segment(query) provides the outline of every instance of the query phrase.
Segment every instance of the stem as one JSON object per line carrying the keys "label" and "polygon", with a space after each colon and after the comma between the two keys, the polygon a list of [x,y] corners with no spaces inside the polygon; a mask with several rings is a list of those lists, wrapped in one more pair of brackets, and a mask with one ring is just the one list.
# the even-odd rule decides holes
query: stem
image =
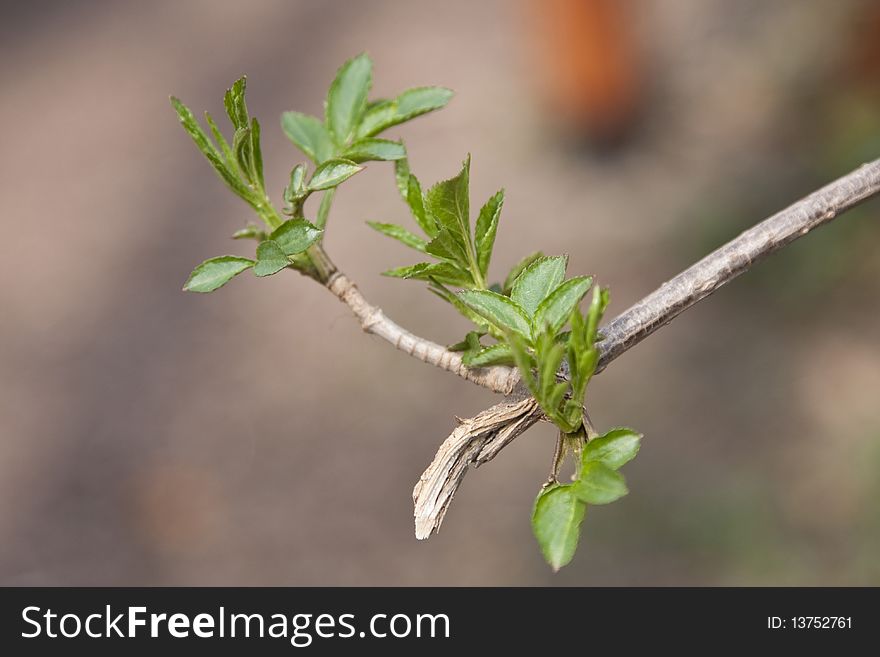
{"label": "stem", "polygon": [[596,372],[601,371],[613,360],[668,323],[678,315],[749,269],[757,262],[880,192],[880,158],[859,168],[811,194],[746,231],[673,278],[632,306],[601,329],[600,357]]}
{"label": "stem", "polygon": [[380,308],[370,304],[352,281],[336,269],[320,245],[314,245],[308,250],[315,263],[322,262],[325,270],[332,272],[321,282],[336,296],[349,307],[360,323],[363,330],[382,338],[399,350],[420,360],[501,394],[510,394],[519,379],[516,369],[504,366],[494,366],[482,368],[469,368],[463,365],[461,353],[450,351],[443,346],[415,335],[389,319]]}

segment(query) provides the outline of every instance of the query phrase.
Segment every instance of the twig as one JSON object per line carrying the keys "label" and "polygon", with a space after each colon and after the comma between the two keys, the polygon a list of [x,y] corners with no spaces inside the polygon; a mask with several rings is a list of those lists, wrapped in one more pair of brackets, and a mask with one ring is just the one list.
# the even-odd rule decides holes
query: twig
{"label": "twig", "polygon": [[362,329],[387,341],[397,349],[424,362],[455,374],[467,380],[501,394],[510,394],[519,379],[517,370],[506,366],[496,366],[481,368],[469,368],[463,365],[461,353],[451,351],[440,345],[415,335],[397,324],[387,317],[380,308],[372,305],[366,300],[353,282],[340,272],[334,270],[326,283],[327,288],[347,305],[360,322]]}
{"label": "twig", "polygon": [[749,269],[755,263],[880,192],[880,158],[829,184],[751,228],[676,276],[626,310],[600,330],[604,337],[600,344],[601,352],[598,370],[604,369],[610,362],[669,322],[681,313]]}

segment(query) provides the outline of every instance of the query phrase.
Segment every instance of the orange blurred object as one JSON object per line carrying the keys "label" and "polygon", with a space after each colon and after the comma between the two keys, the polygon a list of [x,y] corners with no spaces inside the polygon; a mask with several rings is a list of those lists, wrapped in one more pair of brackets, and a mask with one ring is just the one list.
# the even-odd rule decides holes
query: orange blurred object
{"label": "orange blurred object", "polygon": [[631,23],[632,8],[629,2],[610,0],[530,0],[530,14],[534,19],[532,32],[537,42],[539,70],[549,105],[564,121],[566,130],[576,132],[598,146],[617,144],[628,135],[634,124],[638,111],[640,79],[638,58]]}

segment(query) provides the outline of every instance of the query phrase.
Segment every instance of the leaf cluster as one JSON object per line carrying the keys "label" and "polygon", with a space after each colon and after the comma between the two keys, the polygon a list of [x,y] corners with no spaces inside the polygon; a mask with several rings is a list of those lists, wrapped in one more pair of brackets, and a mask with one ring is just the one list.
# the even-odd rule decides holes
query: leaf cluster
{"label": "leaf cluster", "polygon": [[576,475],[571,483],[563,484],[553,482],[543,488],[536,499],[532,515],[532,528],[545,558],[555,571],[570,562],[574,555],[579,540],[581,525],[589,505],[599,505],[611,503],[626,495],[628,491],[624,477],[617,471],[635,457],[640,448],[641,434],[627,428],[617,428],[591,440],[581,447],[578,458]]}
{"label": "leaf cluster", "polygon": [[[282,130],[315,166],[310,174],[306,163],[294,165],[283,193],[285,220],[273,205],[265,189],[260,141],[260,123],[249,116],[245,100],[246,80],[243,76],[225,93],[224,106],[234,131],[231,145],[225,138],[211,115],[204,113],[210,135],[205,131],[190,109],[174,96],[171,101],[183,127],[226,185],[252,208],[265,225],[265,230],[251,224],[233,234],[233,239],[253,239],[258,242],[255,259],[232,256],[222,256],[205,261],[193,271],[184,287],[186,291],[209,292],[219,288],[239,273],[252,268],[256,276],[268,276],[290,267],[315,277],[319,275],[311,248],[322,239],[335,190],[341,183],[362,170],[362,163],[368,161],[405,161],[406,151],[402,142],[376,137],[382,131],[447,105],[453,92],[440,86],[409,89],[392,99],[367,100],[372,81],[372,60],[364,53],[346,62],[337,72],[328,92],[324,120],[297,112],[284,112],[281,121]],[[303,215],[306,199],[317,192],[322,195],[314,223]]]}

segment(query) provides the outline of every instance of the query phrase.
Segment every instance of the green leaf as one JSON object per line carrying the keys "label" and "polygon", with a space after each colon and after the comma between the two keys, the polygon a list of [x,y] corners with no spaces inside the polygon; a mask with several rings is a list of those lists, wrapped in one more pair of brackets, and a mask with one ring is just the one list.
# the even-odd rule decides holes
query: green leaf
{"label": "green leaf", "polygon": [[264,241],[267,237],[267,233],[254,224],[248,224],[247,226],[233,233],[232,238],[236,240],[243,239],[253,239],[259,241]]}
{"label": "green leaf", "polygon": [[425,247],[426,252],[439,258],[459,265],[465,269],[469,269],[469,260],[464,246],[446,229],[442,229]]}
{"label": "green leaf", "polygon": [[347,149],[342,156],[355,162],[374,161],[397,161],[406,157],[406,152],[405,148],[401,142],[382,139],[369,138],[359,140],[354,143]]}
{"label": "green leaf", "polygon": [[511,299],[520,305],[529,317],[533,317],[541,302],[551,294],[564,280],[568,257],[562,256],[538,258],[526,267],[514,282],[511,292]]}
{"label": "green leaf", "polygon": [[466,290],[459,293],[458,297],[466,306],[498,328],[503,331],[513,331],[527,340],[530,338],[530,328],[529,321],[523,310],[514,302],[508,298],[487,290]]}
{"label": "green leaf", "polygon": [[464,161],[461,171],[456,177],[438,183],[428,190],[424,197],[425,207],[428,213],[435,218],[440,227],[446,228],[465,253],[471,253],[472,247],[469,218],[469,200],[468,196],[470,156]]}
{"label": "green leaf", "polygon": [[310,246],[320,239],[322,231],[308,221],[301,219],[291,219],[286,221],[273,231],[269,238],[270,242],[274,242],[280,249],[283,254],[287,256],[303,252]]}
{"label": "green leaf", "polygon": [[281,119],[282,129],[288,138],[308,157],[318,165],[333,156],[335,150],[335,146],[330,135],[321,121],[315,117],[297,112],[289,111],[283,113]]}
{"label": "green leaf", "polygon": [[525,257],[516,264],[509,272],[502,287],[502,294],[509,296],[512,290],[512,286],[522,271],[538,258],[544,257],[542,252],[538,251],[531,254]]}
{"label": "green leaf", "polygon": [[217,143],[222,151],[224,160],[227,165],[231,167],[236,166],[234,155],[231,148],[211,115],[209,112],[205,111],[204,115],[212,133],[214,139]]}
{"label": "green leaf", "polygon": [[537,330],[543,330],[546,326],[554,334],[562,328],[574,308],[584,296],[592,283],[592,278],[587,276],[571,278],[560,285],[538,305],[534,315],[534,325]]}
{"label": "green leaf", "polygon": [[510,345],[503,343],[498,343],[474,352],[466,353],[463,359],[463,363],[469,367],[483,367],[502,364],[507,365],[514,365],[514,358]]}
{"label": "green leaf", "polygon": [[426,113],[445,107],[454,95],[453,91],[447,88],[434,86],[412,88],[405,91],[397,97],[397,114],[396,119],[398,123],[406,121]]}
{"label": "green leaf", "polygon": [[435,237],[439,234],[440,230],[433,218],[428,216],[420,184],[418,180],[413,174],[408,177],[406,201],[416,222],[429,237]]}
{"label": "green leaf", "polygon": [[314,191],[326,189],[337,186],[364,168],[351,161],[337,158],[326,161],[318,166],[308,184],[309,189]]}
{"label": "green leaf", "polygon": [[534,359],[527,349],[527,345],[526,340],[514,333],[509,333],[507,337],[517,367],[520,372],[522,379],[533,396],[537,397],[540,392],[533,371],[535,367]]}
{"label": "green leaf", "polygon": [[[540,382],[540,390],[549,392],[554,390],[557,384],[557,379],[556,374],[561,364],[564,354],[564,347],[560,344],[556,343],[552,335],[548,333],[542,333],[537,337],[536,344],[536,358],[538,362]],[[548,410],[555,410],[557,405],[550,404]]]}
{"label": "green leaf", "polygon": [[492,196],[480,210],[475,228],[475,237],[478,266],[484,278],[486,278],[496,235],[499,218],[504,198],[504,190],[502,189]]}
{"label": "green leaf", "polygon": [[359,137],[368,137],[379,133],[388,128],[410,120],[428,112],[436,110],[445,106],[453,96],[453,91],[440,87],[421,87],[407,90],[393,100],[381,101],[372,105],[367,109],[357,133]]}
{"label": "green leaf", "polygon": [[237,194],[250,203],[252,191],[239,179],[238,175],[229,168],[192,113],[177,97],[171,97],[171,102],[178,115],[180,122],[193,141],[209,161],[222,180]]}
{"label": "green leaf", "polygon": [[588,311],[586,332],[588,344],[591,345],[595,343],[598,333],[598,326],[600,321],[609,302],[610,296],[608,289],[597,286],[594,290],[594,294]]}
{"label": "green leaf", "polygon": [[252,178],[261,190],[265,188],[262,154],[260,141],[261,131],[260,125],[256,118],[251,119],[251,128],[250,132],[251,140],[251,152]]}
{"label": "green leaf", "polygon": [[316,226],[321,229],[325,227],[336,189],[332,188],[325,191],[322,197],[318,210],[316,220]]}
{"label": "green leaf", "polygon": [[305,182],[306,168],[305,164],[299,163],[291,171],[289,183],[284,190],[284,198],[286,202],[292,205],[298,199],[304,196],[306,191]]}
{"label": "green leaf", "polygon": [[437,281],[441,283],[461,287],[470,287],[474,285],[470,272],[461,269],[450,263],[434,263],[428,267],[414,275],[409,277],[427,281]]}
{"label": "green leaf", "polygon": [[389,270],[382,273],[383,276],[406,279],[411,278],[420,273],[433,264],[425,262],[426,263],[418,263],[414,265],[400,267]]}
{"label": "green leaf", "polygon": [[213,258],[205,261],[195,268],[184,285],[183,290],[193,292],[206,293],[218,289],[238,274],[254,266],[254,261],[247,258],[227,255]]}
{"label": "green leaf", "polygon": [[256,276],[262,277],[271,275],[280,271],[290,265],[290,261],[278,244],[271,240],[262,242],[258,245],[256,254],[258,259],[254,265],[254,272]]}
{"label": "green leaf", "polygon": [[254,183],[251,146],[251,132],[250,127],[243,127],[236,130],[234,134],[232,149],[240,170],[248,181]]}
{"label": "green leaf", "polygon": [[226,92],[224,98],[224,106],[228,116],[233,125],[237,129],[249,127],[248,113],[245,102],[246,80],[246,76],[241,76]]}
{"label": "green leaf", "polygon": [[407,158],[397,160],[394,165],[395,180],[401,196],[405,202],[409,202],[407,197],[409,186],[409,179],[411,174]]}
{"label": "green leaf", "polygon": [[338,145],[347,144],[358,126],[367,106],[367,98],[372,82],[372,62],[366,54],[361,54],[347,61],[339,70],[329,90],[326,105],[326,125]]}
{"label": "green leaf", "polygon": [[357,138],[366,138],[377,134],[394,124],[394,119],[397,113],[397,105],[396,100],[390,100],[384,99],[368,104],[356,133]]}
{"label": "green leaf", "polygon": [[586,505],[573,493],[573,485],[552,485],[542,490],[536,500],[532,517],[532,528],[546,561],[556,571],[570,562],[576,551],[580,533],[580,528],[586,512]]}
{"label": "green leaf", "polygon": [[448,351],[478,351],[483,348],[480,342],[480,339],[485,333],[477,331],[469,331],[463,340],[447,347]]}
{"label": "green leaf", "polygon": [[374,222],[367,221],[367,224],[376,231],[393,238],[410,247],[419,251],[425,252],[426,242],[402,227],[394,224]]}
{"label": "green leaf", "polygon": [[636,456],[640,448],[641,434],[629,428],[617,428],[611,430],[599,437],[590,440],[584,448],[582,457],[585,464],[591,462],[598,462],[613,470],[617,470]]}
{"label": "green leaf", "polygon": [[447,263],[419,263],[411,266],[401,267],[386,271],[382,275],[391,277],[431,281],[435,280],[441,283],[462,287],[473,285],[469,272],[464,272]]}
{"label": "green leaf", "polygon": [[589,461],[583,465],[579,478],[573,485],[573,493],[583,502],[596,505],[614,502],[629,493],[622,475],[598,461]]}

